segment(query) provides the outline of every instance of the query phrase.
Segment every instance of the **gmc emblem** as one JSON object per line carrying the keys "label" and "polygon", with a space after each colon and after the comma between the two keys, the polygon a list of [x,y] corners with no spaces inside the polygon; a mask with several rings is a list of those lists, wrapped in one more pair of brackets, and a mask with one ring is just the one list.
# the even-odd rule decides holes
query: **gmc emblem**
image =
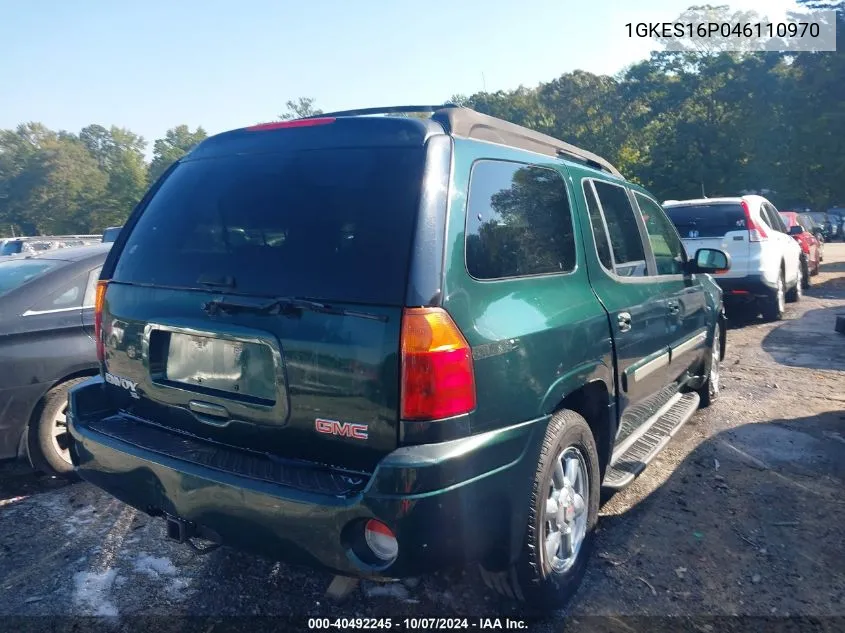
{"label": "gmc emblem", "polygon": [[367,425],[361,424],[344,423],[332,420],[318,418],[315,421],[315,430],[319,433],[344,437],[360,440],[366,440],[368,437]]}

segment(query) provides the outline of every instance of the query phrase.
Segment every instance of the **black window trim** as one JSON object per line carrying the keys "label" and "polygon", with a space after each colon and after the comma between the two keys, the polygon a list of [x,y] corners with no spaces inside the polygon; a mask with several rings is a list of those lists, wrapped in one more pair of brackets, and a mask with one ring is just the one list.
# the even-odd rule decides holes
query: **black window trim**
{"label": "black window trim", "polygon": [[[627,183],[621,183],[606,179],[593,176],[586,176],[581,178],[582,191],[586,204],[586,195],[584,191],[585,182],[589,181],[598,205],[604,229],[608,242],[611,259],[615,269],[616,262],[610,238],[603,207],[594,184],[597,181],[622,188],[626,193],[633,210],[643,246],[646,265],[647,275],[640,277],[627,277],[616,274],[615,270],[608,270],[600,260],[591,221],[590,226],[596,258],[603,272],[615,281],[622,283],[630,283],[634,284],[645,283],[653,283],[658,279],[665,279],[665,276],[656,275],[656,264],[648,240],[644,239],[645,227],[637,205],[632,199],[632,193]],[[585,208],[588,217],[589,219],[589,208]]]}
{"label": "black window trim", "polygon": [[[470,167],[466,188],[467,192],[467,198],[464,207],[464,224],[463,253],[464,267],[467,274],[473,281],[480,283],[498,283],[524,279],[548,277],[564,277],[574,275],[579,271],[580,264],[578,248],[579,237],[576,233],[575,210],[573,198],[566,181],[564,174],[557,168],[532,162],[501,158],[482,157],[474,159]],[[481,279],[473,276],[469,269],[467,261],[467,231],[472,190],[472,178],[475,167],[479,162],[498,162],[550,170],[560,177],[566,191],[570,214],[570,221],[573,232],[573,244],[575,259],[575,264],[571,270],[560,272],[534,273],[515,276],[510,276],[487,279]]]}
{"label": "black window trim", "polygon": [[[677,237],[682,249],[682,252],[686,262],[690,261],[690,256],[676,227],[657,200],[652,196],[637,190],[632,190],[633,196],[636,202],[636,209],[641,218],[642,216],[642,210],[637,199],[637,195],[650,200],[663,212],[671,227]],[[648,247],[655,266],[655,279],[659,281],[679,281],[689,276],[683,273],[671,274],[657,274],[656,259],[655,260],[649,239]],[[645,224],[643,219],[643,226]]]}

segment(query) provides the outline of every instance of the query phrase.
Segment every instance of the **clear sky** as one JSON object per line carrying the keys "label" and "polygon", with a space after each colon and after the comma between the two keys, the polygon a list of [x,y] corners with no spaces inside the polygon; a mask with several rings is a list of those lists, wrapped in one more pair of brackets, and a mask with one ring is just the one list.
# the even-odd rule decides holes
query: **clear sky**
{"label": "clear sky", "polygon": [[[672,20],[696,0],[399,0],[317,0],[313,3],[271,0],[3,0],[0,12],[0,128],[11,128],[23,121],[39,121],[51,128],[75,131],[90,123],[128,127],[151,142],[176,124],[201,125],[210,133],[273,119],[285,110],[284,101],[310,95],[323,110],[395,104],[441,103],[454,94],[532,86],[576,69],[612,74],[648,55],[652,41],[628,39],[624,25],[629,22]],[[734,9],[755,9],[773,18],[793,6],[792,0],[734,0],[729,3]]]}

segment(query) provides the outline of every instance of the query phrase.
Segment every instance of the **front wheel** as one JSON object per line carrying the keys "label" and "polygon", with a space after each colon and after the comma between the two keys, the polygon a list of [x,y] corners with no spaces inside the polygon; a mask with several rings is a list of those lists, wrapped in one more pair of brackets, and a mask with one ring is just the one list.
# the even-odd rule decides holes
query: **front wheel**
{"label": "front wheel", "polygon": [[[787,301],[791,303],[797,303],[803,298],[804,280],[805,279],[806,259],[801,259],[799,270],[799,275],[795,285],[792,289],[787,292],[786,297]],[[806,274],[806,279],[809,279],[809,273]]]}
{"label": "front wheel", "polygon": [[564,607],[581,583],[593,543],[594,529],[597,521],[601,486],[598,454],[592,432],[585,419],[573,410],[561,410],[552,417],[546,432],[529,502],[529,517],[525,541],[518,561],[509,573],[496,574],[482,570],[482,574],[490,587],[508,597],[515,598],[540,611],[556,610]]}
{"label": "front wheel", "polygon": [[[803,259],[801,263],[800,274],[800,284],[805,289],[809,288],[811,284],[811,272],[810,265],[808,259]],[[816,265],[816,270],[818,267],[818,262]]]}

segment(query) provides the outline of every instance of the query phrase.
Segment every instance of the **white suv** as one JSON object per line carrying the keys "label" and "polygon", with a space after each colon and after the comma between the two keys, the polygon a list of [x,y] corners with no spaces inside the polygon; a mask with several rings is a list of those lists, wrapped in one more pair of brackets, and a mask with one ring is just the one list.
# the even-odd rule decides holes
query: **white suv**
{"label": "white suv", "polygon": [[693,253],[700,248],[717,248],[729,253],[731,260],[730,271],[713,276],[724,292],[725,303],[755,303],[766,318],[776,320],[782,318],[786,301],[798,301],[802,295],[800,265],[801,247],[790,235],[776,208],[765,198],[753,194],[741,197],[713,198],[664,202],[664,208],[678,230],[688,253]]}

